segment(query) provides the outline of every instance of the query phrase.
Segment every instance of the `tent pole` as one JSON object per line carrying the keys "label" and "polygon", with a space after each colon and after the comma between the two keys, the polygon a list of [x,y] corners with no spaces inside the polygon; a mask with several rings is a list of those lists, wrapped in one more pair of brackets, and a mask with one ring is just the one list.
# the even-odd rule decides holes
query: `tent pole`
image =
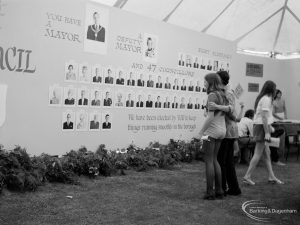
{"label": "tent pole", "polygon": [[212,19],[214,20],[210,23],[209,24],[209,25],[204,28],[201,32],[205,33],[216,21],[232,4],[235,0],[233,0],[219,13],[215,19]]}
{"label": "tent pole", "polygon": [[275,48],[277,44],[281,29],[285,13],[287,8],[287,4],[288,0],[285,0],[285,5],[283,6],[281,19],[279,24],[278,27],[275,39],[273,46],[273,52],[275,52]]}
{"label": "tent pole", "polygon": [[238,38],[233,41],[238,42],[240,41],[250,33],[255,30],[270,19],[282,10],[283,10],[283,7],[282,7],[268,17],[263,21],[247,32]]}
{"label": "tent pole", "polygon": [[163,22],[167,22],[171,16],[181,4],[183,1],[184,0],[181,0],[174,8],[163,20]]}

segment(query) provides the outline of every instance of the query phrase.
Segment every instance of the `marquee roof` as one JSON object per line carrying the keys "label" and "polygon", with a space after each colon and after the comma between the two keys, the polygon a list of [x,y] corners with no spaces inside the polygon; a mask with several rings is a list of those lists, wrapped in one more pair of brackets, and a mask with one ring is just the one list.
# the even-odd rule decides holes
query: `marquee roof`
{"label": "marquee roof", "polygon": [[236,42],[239,50],[246,50],[270,53],[281,53],[284,55],[300,54],[300,0],[201,0],[92,0],[97,2],[119,8],[127,11],[186,28]]}

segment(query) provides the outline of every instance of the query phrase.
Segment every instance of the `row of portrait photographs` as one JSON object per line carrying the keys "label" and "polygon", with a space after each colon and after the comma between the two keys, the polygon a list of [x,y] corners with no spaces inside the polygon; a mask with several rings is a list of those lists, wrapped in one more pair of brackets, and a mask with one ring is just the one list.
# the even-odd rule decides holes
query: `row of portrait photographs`
{"label": "row of portrait photographs", "polygon": [[184,67],[188,67],[196,69],[200,69],[209,71],[213,71],[215,72],[225,70],[229,73],[230,67],[230,66],[229,62],[218,60],[197,56],[190,54],[182,53],[178,53],[178,66]]}
{"label": "row of portrait photographs", "polygon": [[86,111],[82,110],[78,111],[67,110],[62,113],[62,130],[65,131],[75,131],[73,130],[80,131],[94,131],[107,130],[111,130],[112,128],[112,117],[111,113],[107,111],[105,112],[94,111],[89,113]]}
{"label": "row of portrait photographs", "polygon": [[79,65],[79,76],[75,73],[74,68],[78,67],[76,63],[66,63],[65,81],[69,82],[78,81],[82,83],[88,83],[112,85],[135,87],[139,87],[158,88],[174,90],[190,91],[201,92],[201,86],[203,90],[203,81],[198,80],[185,78],[180,78],[176,76],[170,76],[150,74],[144,75],[144,72],[138,72],[128,70],[120,69],[114,69],[111,67],[102,68],[99,64],[92,67],[86,64]]}
{"label": "row of portrait photographs", "polygon": [[172,108],[179,109],[199,109],[206,104],[206,95],[194,97],[193,95],[186,94],[178,96],[179,95],[172,95],[158,92],[154,93],[149,92],[149,93],[129,91],[119,90],[115,90],[114,92],[110,89],[101,90],[95,88],[90,90],[86,87],[76,88],[72,86],[65,87],[61,87],[57,85],[49,86],[49,106],[61,106],[72,107],[76,106],[81,107],[88,107],[97,108],[102,107],[109,108],[113,107],[118,108],[126,107],[133,108],[161,108],[168,109]]}

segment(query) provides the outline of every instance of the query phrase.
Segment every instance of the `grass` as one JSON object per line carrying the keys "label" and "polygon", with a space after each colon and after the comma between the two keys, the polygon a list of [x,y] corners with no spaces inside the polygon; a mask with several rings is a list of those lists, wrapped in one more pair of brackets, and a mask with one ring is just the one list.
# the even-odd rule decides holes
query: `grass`
{"label": "grass", "polygon": [[[281,209],[296,209],[299,213],[293,214],[271,215],[271,224],[290,225],[299,224],[300,218],[300,161],[296,162],[295,158],[289,157],[289,163],[284,167],[273,166],[276,175],[287,184],[281,185],[267,184],[267,173],[265,168],[262,164],[256,169],[253,179],[258,185],[248,186],[240,182],[243,195],[236,197],[228,196],[224,200],[206,201],[202,199],[206,189],[204,162],[195,162],[191,164],[182,164],[170,170],[153,170],[146,172],[140,172],[128,171],[127,176],[101,177],[94,180],[81,177],[81,185],[69,185],[49,183],[41,187],[35,192],[15,193],[5,190],[0,197],[0,225],[7,225],[85,225],[103,224],[108,225],[162,225],[166,224],[179,225],[206,224],[212,225],[217,224],[243,224],[247,225],[259,223],[247,217],[241,208],[242,203],[249,200],[263,200],[270,208]],[[247,165],[237,165],[237,174],[240,181],[247,168]],[[65,196],[72,196],[72,199]]]}

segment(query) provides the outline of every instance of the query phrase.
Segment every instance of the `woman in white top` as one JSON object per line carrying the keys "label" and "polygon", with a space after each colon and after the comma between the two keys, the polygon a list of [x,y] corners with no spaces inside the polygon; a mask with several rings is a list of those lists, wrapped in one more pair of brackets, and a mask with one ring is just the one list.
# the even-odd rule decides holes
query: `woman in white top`
{"label": "woman in white top", "polygon": [[287,119],[287,115],[285,103],[284,99],[282,99],[282,92],[280,90],[276,90],[276,92],[273,103],[274,109],[274,114],[273,114],[276,119],[280,120]]}
{"label": "woman in white top", "polygon": [[253,158],[252,158],[248,169],[242,181],[251,185],[255,185],[255,183],[251,180],[251,176],[259,161],[264,152],[264,158],[268,172],[268,181],[271,183],[283,184],[283,182],[276,178],[273,172],[272,167],[270,156],[270,151],[269,146],[264,143],[270,141],[272,131],[274,133],[274,129],[271,125],[274,121],[273,114],[272,116],[273,110],[273,98],[275,94],[276,88],[276,84],[272,81],[266,81],[262,88],[262,89],[255,102],[255,108],[254,106],[255,111],[253,131],[253,135],[256,142],[255,150]]}

